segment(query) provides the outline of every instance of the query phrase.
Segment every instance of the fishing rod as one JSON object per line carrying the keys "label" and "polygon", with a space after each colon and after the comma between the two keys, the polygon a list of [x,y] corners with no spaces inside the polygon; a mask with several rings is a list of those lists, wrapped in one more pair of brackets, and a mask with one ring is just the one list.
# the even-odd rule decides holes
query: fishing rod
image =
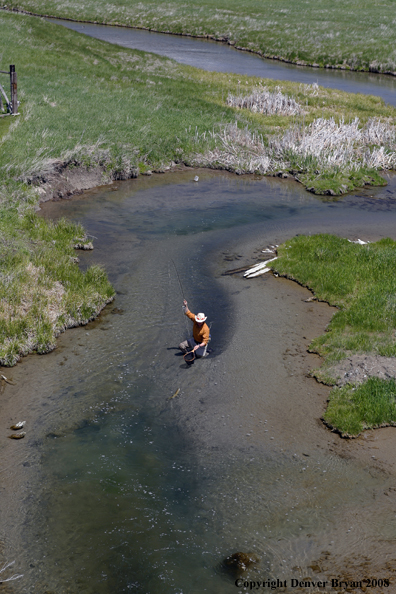
{"label": "fishing rod", "polygon": [[[185,300],[185,296],[183,288],[179,274],[175,263],[173,259],[171,258],[178,280],[180,288],[183,301]],[[189,332],[188,325],[186,318],[185,320],[186,333],[188,336]]]}
{"label": "fishing rod", "polygon": [[183,300],[185,300],[185,296],[183,288],[177,268],[175,263],[173,259],[171,259],[172,262],[174,266],[175,270],[179,283],[181,291],[181,293]]}

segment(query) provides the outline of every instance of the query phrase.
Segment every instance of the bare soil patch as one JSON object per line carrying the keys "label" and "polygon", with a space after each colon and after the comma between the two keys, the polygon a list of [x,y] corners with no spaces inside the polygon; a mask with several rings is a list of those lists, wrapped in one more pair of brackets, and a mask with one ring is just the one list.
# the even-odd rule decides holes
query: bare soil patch
{"label": "bare soil patch", "polygon": [[387,380],[387,379],[396,378],[396,358],[365,354],[359,355],[352,355],[341,361],[329,369],[329,374],[336,379],[336,386],[343,386],[347,384],[361,384],[369,378],[374,377]]}
{"label": "bare soil patch", "polygon": [[93,167],[87,167],[80,165],[70,166],[68,162],[57,161],[52,164],[47,172],[37,174],[32,176],[27,180],[29,184],[36,186],[40,195],[40,202],[45,202],[51,200],[56,200],[68,198],[73,195],[82,193],[83,191],[101,186],[110,184],[115,180],[124,180],[138,177],[138,170],[133,168],[120,172],[110,172],[103,166],[97,165]]}

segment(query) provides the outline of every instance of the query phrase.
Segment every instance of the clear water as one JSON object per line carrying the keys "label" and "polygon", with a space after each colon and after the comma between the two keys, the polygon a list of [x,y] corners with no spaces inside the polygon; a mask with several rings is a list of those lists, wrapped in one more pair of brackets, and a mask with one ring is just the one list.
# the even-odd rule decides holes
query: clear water
{"label": "clear water", "polygon": [[122,46],[163,55],[173,59],[181,63],[211,71],[240,73],[242,75],[292,81],[307,84],[317,83],[322,86],[339,89],[347,92],[360,93],[381,96],[385,102],[392,105],[396,105],[396,77],[369,73],[349,72],[337,70],[311,68],[292,65],[277,61],[265,59],[253,54],[237,50],[226,44],[200,39],[195,39],[120,27],[98,25],[85,23],[78,23],[54,19],[48,19],[53,22],[93,37]]}
{"label": "clear water", "polygon": [[[81,266],[97,262],[104,264],[117,291],[116,298],[94,324],[69,331],[59,339],[59,349],[45,357],[29,356],[13,373],[19,392],[29,393],[29,432],[24,441],[24,465],[14,473],[29,483],[28,512],[23,525],[23,542],[15,550],[24,579],[14,583],[17,592],[102,594],[128,592],[156,594],[242,592],[234,584],[236,576],[223,568],[222,560],[237,550],[257,554],[258,562],[242,575],[248,579],[284,579],[324,576],[347,568],[352,555],[380,563],[392,558],[396,527],[392,502],[382,494],[392,483],[392,476],[360,461],[337,456],[330,446],[340,440],[319,423],[328,390],[284,363],[284,350],[320,328],[319,314],[329,317],[328,306],[317,303],[319,315],[309,311],[304,289],[272,276],[247,281],[240,276],[221,276],[224,271],[253,261],[259,250],[299,233],[333,232],[348,237],[376,238],[395,235],[396,211],[395,177],[385,189],[373,189],[335,202],[322,200],[303,191],[298,184],[282,180],[241,178],[219,172],[201,171],[198,184],[191,181],[196,172],[186,172],[119,183],[116,188],[101,188],[69,201],[46,204],[43,214],[54,218],[62,216],[81,222],[96,239],[93,253],[81,253]],[[182,297],[172,258],[192,309],[207,312],[213,336],[211,356],[187,368],[176,347],[187,331],[180,305]],[[311,567],[324,553],[328,551],[328,570],[313,574]],[[179,387],[179,396],[170,399]]]}

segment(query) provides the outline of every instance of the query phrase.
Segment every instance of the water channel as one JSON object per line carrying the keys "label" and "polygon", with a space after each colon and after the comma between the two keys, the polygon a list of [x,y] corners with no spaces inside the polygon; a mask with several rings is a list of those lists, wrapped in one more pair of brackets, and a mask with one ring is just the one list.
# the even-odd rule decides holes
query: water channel
{"label": "water channel", "polygon": [[240,73],[249,76],[254,76],[279,80],[287,80],[307,84],[317,83],[321,86],[340,89],[347,92],[360,93],[381,96],[385,102],[394,105],[396,104],[396,77],[371,73],[365,73],[297,66],[274,60],[264,59],[252,53],[239,51],[224,43],[158,33],[135,29],[75,22],[55,19],[48,19],[52,22],[96,38],[122,46],[163,55],[173,59],[181,63],[211,71]]}
{"label": "water channel", "polygon": [[[321,361],[305,351],[311,339],[323,332],[334,311],[326,303],[306,303],[309,292],[292,282],[268,275],[250,280],[223,272],[254,262],[268,244],[278,244],[299,233],[332,232],[353,239],[396,238],[396,177],[388,175],[388,187],[363,190],[335,201],[314,197],[293,181],[188,169],[97,188],[73,199],[44,205],[42,215],[56,219],[61,216],[81,222],[95,238],[95,251],[81,254],[82,268],[96,262],[105,266],[118,295],[95,322],[62,334],[55,352],[45,356],[30,355],[11,371],[14,386],[9,385],[1,398],[4,422],[27,419],[27,437],[19,442],[7,441],[4,451],[2,524],[5,550],[11,551],[24,578],[14,583],[12,592],[108,594],[130,592],[153,594],[239,593],[246,590],[233,584],[236,576],[223,568],[222,560],[237,550],[256,554],[257,562],[243,574],[246,580],[287,579],[286,591],[306,591],[290,587],[291,579],[335,577],[348,574],[354,579],[393,576],[396,532],[394,447],[396,438],[392,428],[374,432],[352,442],[344,442],[320,423],[329,389],[306,376]],[[181,291],[173,260],[192,311],[204,311],[212,325],[212,353],[188,368],[176,348],[189,330],[181,310]]]}

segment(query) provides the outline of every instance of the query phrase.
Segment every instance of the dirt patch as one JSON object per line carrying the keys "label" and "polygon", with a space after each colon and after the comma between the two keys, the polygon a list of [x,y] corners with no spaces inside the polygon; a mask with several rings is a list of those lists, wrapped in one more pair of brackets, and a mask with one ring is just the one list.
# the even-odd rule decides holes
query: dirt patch
{"label": "dirt patch", "polygon": [[49,200],[57,200],[65,198],[99,186],[111,184],[115,180],[124,180],[138,177],[138,168],[128,167],[118,170],[109,171],[106,166],[98,165],[91,167],[87,167],[79,163],[75,163],[56,161],[51,163],[46,172],[34,174],[27,179],[28,183],[36,187],[40,195],[40,202],[45,202]]}
{"label": "dirt patch", "polygon": [[336,379],[335,385],[339,386],[343,386],[347,384],[360,384],[366,381],[371,377],[376,377],[387,380],[396,378],[396,358],[371,355],[366,355],[353,355],[339,362],[328,370],[329,375]]}

